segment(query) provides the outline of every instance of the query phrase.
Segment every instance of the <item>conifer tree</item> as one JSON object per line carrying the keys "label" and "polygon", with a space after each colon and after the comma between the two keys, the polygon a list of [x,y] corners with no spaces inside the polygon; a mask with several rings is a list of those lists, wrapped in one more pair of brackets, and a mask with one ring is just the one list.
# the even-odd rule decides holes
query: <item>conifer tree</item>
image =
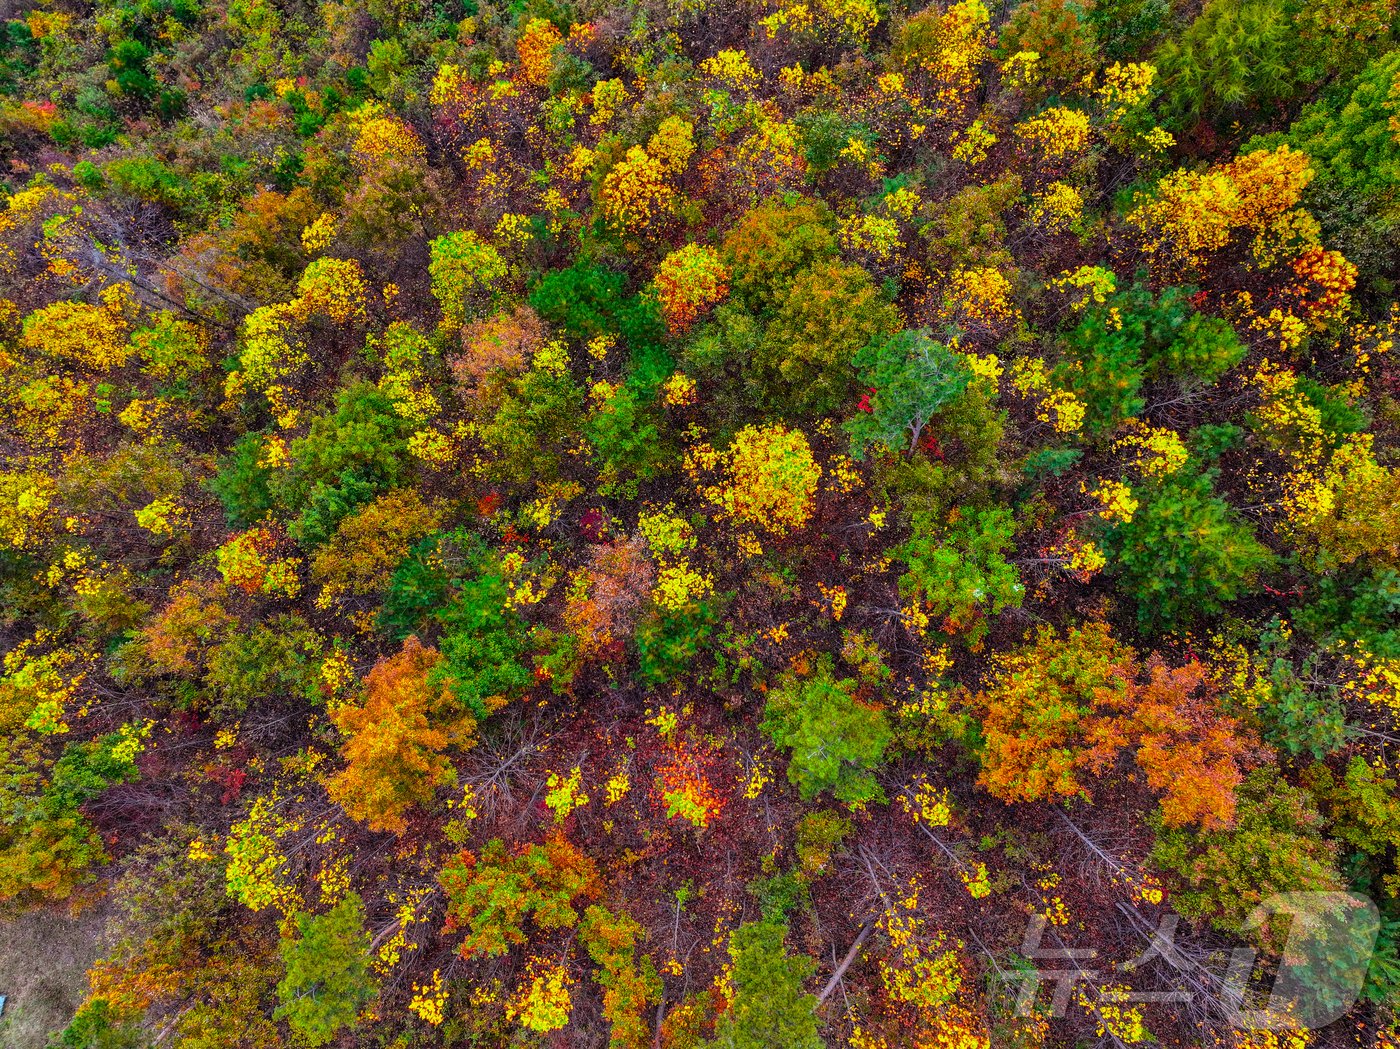
{"label": "conifer tree", "polygon": [[297,935],[284,938],[279,948],[286,972],[277,989],[279,1004],[274,1017],[286,1020],[299,1041],[310,1046],[326,1045],[347,1027],[355,1025],[359,1012],[375,995],[375,983],[369,971],[370,936],[364,927],[364,909],[360,895],[350,892],[325,915],[297,914]]}
{"label": "conifer tree", "polygon": [[815,995],[802,993],[803,982],[816,970],[815,961],[804,955],[790,956],[784,947],[785,925],[768,919],[743,924],[731,934],[729,950],[733,965],[734,998],[730,1011],[720,1018],[710,1049],[823,1049],[825,1044],[818,1034]]}

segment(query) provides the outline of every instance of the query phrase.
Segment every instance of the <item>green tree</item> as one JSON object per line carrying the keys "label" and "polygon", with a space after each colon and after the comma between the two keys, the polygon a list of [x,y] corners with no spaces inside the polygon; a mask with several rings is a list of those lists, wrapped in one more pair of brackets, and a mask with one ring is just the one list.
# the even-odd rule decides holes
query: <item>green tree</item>
{"label": "green tree", "polygon": [[301,617],[294,614],[283,614],[254,623],[246,632],[235,634],[210,654],[205,679],[212,695],[212,709],[218,718],[235,716],[247,710],[252,703],[290,696],[305,701],[320,699],[319,665],[323,647],[321,637]]}
{"label": "green tree", "polygon": [[1146,406],[1140,392],[1147,372],[1139,356],[1140,335],[1131,329],[1126,321],[1118,328],[1112,327],[1104,316],[1090,315],[1068,337],[1069,357],[1055,371],[1056,386],[1070,390],[1086,407],[1085,429],[1091,436],[1110,432],[1126,419],[1136,416]]}
{"label": "green tree", "polygon": [[1088,12],[1088,21],[1094,26],[1101,53],[1107,61],[1128,62],[1147,52],[1152,44],[1159,39],[1172,19],[1172,11],[1166,0],[1096,0]]}
{"label": "green tree", "polygon": [[273,506],[272,483],[272,472],[261,464],[266,441],[261,433],[250,433],[240,437],[218,465],[218,473],[209,479],[209,488],[224,505],[224,513],[235,528],[245,528],[258,523]]}
{"label": "green tree", "polygon": [[1379,758],[1372,762],[1357,754],[1349,761],[1340,777],[1329,767],[1319,764],[1308,770],[1303,781],[1328,816],[1330,836],[1353,851],[1360,862],[1347,865],[1349,870],[1360,869],[1352,879],[1362,890],[1376,894],[1377,890],[1392,898],[1400,896],[1400,874],[1396,860],[1400,846],[1400,800],[1396,795],[1397,781],[1392,767]]}
{"label": "green tree", "polygon": [[128,157],[118,158],[106,166],[104,174],[114,187],[131,196],[147,202],[164,205],[177,214],[185,215],[195,210],[191,205],[202,203],[192,191],[190,183],[167,165],[153,157]]}
{"label": "green tree", "polygon": [[[730,299],[716,307],[708,319],[695,329],[694,337],[678,349],[678,357],[686,373],[697,378],[725,378],[729,366],[746,360],[751,347],[762,338],[762,327],[757,317],[740,303]],[[741,419],[748,403],[741,385],[730,382],[716,383],[714,395],[734,404],[730,414]]]}
{"label": "green tree", "polygon": [[1246,349],[1231,326],[1223,320],[1194,313],[1186,320],[1172,342],[1148,359],[1149,369],[1162,369],[1179,376],[1189,375],[1207,384],[1213,384],[1227,371],[1245,357]]}
{"label": "green tree", "polygon": [[818,1033],[815,995],[802,993],[803,983],[816,971],[815,961],[804,955],[788,955],[784,943],[786,926],[772,920],[744,923],[731,934],[729,948],[733,966],[734,999],[730,1011],[720,1017],[710,1049],[823,1049],[825,1044]]}
{"label": "green tree", "polygon": [[377,988],[369,969],[370,937],[364,926],[364,907],[359,895],[351,891],[325,915],[313,915],[303,912],[296,915],[297,933],[292,937],[284,937],[279,947],[286,973],[276,989],[280,1003],[273,1016],[286,1020],[300,1042],[314,1047],[329,1043],[344,1029],[355,1025],[359,1011],[374,997]]}
{"label": "green tree", "polygon": [[1243,114],[1247,110],[1291,98],[1306,74],[1305,49],[1286,0],[1211,0],[1184,33],[1163,43],[1155,57],[1165,85],[1166,110],[1178,120]]}
{"label": "green tree", "polygon": [[140,1026],[136,1021],[122,1019],[106,999],[94,999],[83,1004],[67,1027],[49,1042],[51,1049],[141,1049],[143,1042]]}
{"label": "green tree", "polygon": [[806,800],[828,789],[840,801],[857,804],[883,798],[883,792],[873,776],[893,736],[884,711],[855,698],[856,680],[834,678],[829,659],[824,659],[814,675],[805,679],[789,671],[768,694],[761,729],[779,746],[791,751],[787,776]]}
{"label": "green tree", "polygon": [[937,444],[929,456],[917,455],[887,463],[876,460],[877,480],[888,500],[912,514],[923,512],[942,518],[952,506],[979,506],[997,500],[1002,474],[998,454],[1008,415],[995,406],[996,391],[983,383],[973,382],[957,397],[943,406],[927,425],[925,435]]}
{"label": "green tree", "polygon": [[[399,416],[391,397],[370,383],[356,383],[338,392],[334,409],[313,419],[306,435],[290,443],[291,465],[274,475],[269,489],[276,503],[296,513],[307,513],[307,535],[314,531],[319,542],[332,533],[341,518],[354,507],[371,500],[377,491],[395,486],[404,479],[411,459],[407,452],[407,439],[414,429],[414,423]],[[331,513],[325,511],[333,505],[338,509]],[[353,498],[337,498],[352,493]]]}
{"label": "green tree", "polygon": [[452,603],[436,615],[444,630],[439,646],[444,661],[433,670],[433,681],[448,685],[457,701],[466,705],[478,719],[483,719],[506,702],[509,696],[527,687],[532,677],[520,660],[525,649],[524,626],[517,614],[506,605],[508,593],[503,577],[488,568],[475,578],[463,584]]}
{"label": "green tree", "polygon": [[1323,644],[1343,639],[1363,641],[1368,650],[1384,658],[1400,658],[1400,570],[1388,565],[1359,562],[1315,579],[1311,587],[1312,602],[1297,611],[1296,623]]}
{"label": "green tree", "polygon": [[395,640],[402,640],[410,635],[424,632],[431,616],[449,602],[453,585],[460,575],[448,565],[469,567],[476,562],[471,558],[478,541],[474,536],[466,536],[467,542],[459,542],[455,533],[439,533],[427,537],[416,545],[391,574],[378,620],[379,628]]}
{"label": "green tree", "polygon": [[1212,383],[1242,359],[1246,351],[1231,327],[1221,319],[1205,317],[1191,309],[1189,288],[1167,287],[1157,296],[1140,283],[1111,297],[1104,305],[1091,309],[1063,341],[1065,360],[1055,371],[1056,382],[1073,392],[1087,407],[1086,429],[1093,435],[1109,433],[1125,420],[1140,413],[1145,405],[1140,390],[1148,377],[1169,376]]}
{"label": "green tree", "polygon": [[542,318],[566,334],[585,342],[601,335],[617,336],[630,353],[628,385],[646,397],[671,374],[673,363],[664,347],[666,331],[659,304],[653,294],[628,294],[624,275],[600,266],[580,261],[568,269],[552,271],[545,276],[530,294],[530,304]]}
{"label": "green tree", "polygon": [[1309,754],[1316,758],[1322,758],[1342,748],[1346,742],[1345,714],[1338,700],[1334,686],[1313,684],[1321,679],[1314,666],[1315,656],[1309,656],[1298,669],[1285,658],[1275,658],[1267,663],[1267,676],[1257,682],[1255,691],[1256,713],[1263,736],[1267,742],[1289,755]]}
{"label": "green tree", "polygon": [[841,162],[841,153],[853,139],[872,145],[874,137],[864,125],[852,122],[842,113],[826,107],[814,108],[798,115],[794,122],[801,132],[801,145],[809,176],[820,175],[831,170]]}
{"label": "green tree", "polygon": [[1214,495],[1209,475],[1178,474],[1146,494],[1130,521],[1112,526],[1104,542],[1115,572],[1137,604],[1140,623],[1162,630],[1222,611],[1226,603],[1252,590],[1260,574],[1274,563],[1273,554],[1256,540],[1253,529],[1223,500]]}
{"label": "green tree", "polygon": [[955,511],[944,521],[925,511],[914,514],[911,539],[890,552],[908,565],[908,571],[899,580],[900,593],[921,601],[932,616],[944,618],[949,627],[965,632],[969,643],[976,643],[988,632],[984,616],[1021,606],[1024,590],[1015,567],[1003,558],[1003,551],[1012,546],[1015,526],[1011,511],[1001,507]]}
{"label": "green tree", "polygon": [[568,335],[581,340],[588,340],[601,335],[616,334],[620,326],[619,318],[628,307],[624,275],[595,265],[579,262],[571,268],[548,272],[530,294],[530,304],[542,318]]}
{"label": "green tree", "polygon": [[927,331],[904,331],[883,342],[870,344],[856,353],[854,360],[861,382],[873,391],[859,412],[845,424],[855,455],[861,459],[871,444],[879,444],[891,450],[914,451],[931,417],[963,393],[972,377],[964,358],[931,338]]}
{"label": "green tree", "polygon": [[1400,219],[1400,143],[1393,131],[1394,107],[1393,85],[1400,72],[1400,48],[1373,60],[1344,90],[1328,93],[1305,109],[1287,133],[1257,138],[1244,148],[1250,151],[1260,146],[1271,148],[1283,140],[1308,155],[1318,176],[1310,188],[1314,193],[1330,182],[1360,199],[1374,200],[1389,216]]}
{"label": "green tree", "polygon": [[[1337,891],[1346,887],[1334,864],[1334,849],[1320,833],[1323,821],[1306,791],[1286,784],[1274,768],[1263,768],[1248,775],[1239,789],[1235,824],[1228,829],[1205,831],[1159,827],[1150,858],[1158,867],[1175,875],[1180,885],[1172,895],[1173,905],[1186,917],[1205,919],[1221,931],[1238,933],[1254,907],[1275,893],[1298,891]],[[1281,929],[1271,927],[1260,931],[1266,943],[1276,946]]]}
{"label": "green tree", "polygon": [[654,687],[674,679],[691,667],[708,641],[720,617],[721,607],[717,599],[694,601],[674,612],[654,605],[637,623],[633,640],[638,655],[638,678],[645,686]]}
{"label": "green tree", "polygon": [[637,394],[626,385],[609,388],[602,384],[602,389],[595,388],[595,406],[583,428],[602,465],[600,491],[610,492],[630,479],[647,480],[659,472],[666,456],[666,450],[652,412],[642,405]]}
{"label": "green tree", "polygon": [[1350,82],[1338,85],[1307,107],[1288,131],[1255,138],[1244,149],[1273,148],[1284,142],[1307,154],[1317,175],[1306,191],[1309,210],[1321,223],[1326,245],[1336,249],[1359,268],[1362,288],[1376,279],[1394,279],[1394,260],[1400,249],[1400,141],[1393,132],[1394,104],[1392,86],[1400,72],[1400,48],[1377,57]]}
{"label": "green tree", "polygon": [[546,482],[560,478],[568,449],[585,421],[584,394],[565,369],[542,366],[538,363],[520,377],[508,380],[501,387],[504,394],[478,429],[480,440],[491,454],[488,460],[489,476],[498,481],[519,484]]}
{"label": "green tree", "polygon": [[[1111,297],[1104,305],[1088,310],[1077,326],[1062,340],[1066,358],[1054,373],[1057,383],[1073,392],[1087,407],[1086,429],[1092,434],[1109,433],[1124,420],[1137,415],[1145,407],[1140,390],[1159,354],[1174,342],[1191,313],[1184,289],[1167,289],[1158,299],[1140,283]],[[1177,355],[1184,361],[1195,359],[1184,350]]]}

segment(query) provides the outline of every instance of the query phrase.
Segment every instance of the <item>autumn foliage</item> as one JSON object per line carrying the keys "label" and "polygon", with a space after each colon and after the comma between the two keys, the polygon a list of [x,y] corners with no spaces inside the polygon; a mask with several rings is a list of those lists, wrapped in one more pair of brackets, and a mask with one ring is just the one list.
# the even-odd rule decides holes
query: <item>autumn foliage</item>
{"label": "autumn foliage", "polygon": [[[1395,0],[956,0],[914,5],[873,0],[433,0],[25,1],[0,16],[0,907],[15,926],[0,945],[0,1042],[94,1049],[289,1049],[302,1046],[671,1049],[1331,1049],[1400,1046],[1400,190],[1400,8]],[[1250,1028],[1293,982],[1337,1007],[1330,1023]],[[1314,956],[1298,937],[1361,920],[1375,940]],[[54,959],[93,959],[86,981],[62,964],[25,983],[33,928]],[[1256,912],[1306,897],[1335,909],[1318,922]]]}
{"label": "autumn foliage", "polygon": [[1157,656],[1141,665],[1134,650],[1113,639],[1105,624],[1089,624],[1062,637],[1043,629],[1031,647],[1001,659],[990,687],[977,696],[976,705],[984,711],[981,783],[993,794],[1011,802],[1093,794],[1087,775],[1111,772],[1122,754],[1131,755],[1149,788],[1162,795],[1162,817],[1167,826],[1198,825],[1207,830],[1230,826],[1235,814],[1235,793],[1255,747],[1247,732],[1218,709],[1218,695],[1199,662],[1169,669]]}
{"label": "autumn foliage", "polygon": [[455,770],[443,753],[450,747],[465,749],[473,745],[476,722],[470,712],[458,708],[449,690],[430,682],[431,672],[441,663],[442,655],[409,637],[399,653],[375,666],[366,677],[364,703],[347,702],[333,710],[332,721],[347,738],[341,752],[347,767],[327,782],[327,791],[352,817],[365,821],[372,829],[402,831],[405,827],[405,815],[416,805],[430,801],[436,788],[455,782]]}

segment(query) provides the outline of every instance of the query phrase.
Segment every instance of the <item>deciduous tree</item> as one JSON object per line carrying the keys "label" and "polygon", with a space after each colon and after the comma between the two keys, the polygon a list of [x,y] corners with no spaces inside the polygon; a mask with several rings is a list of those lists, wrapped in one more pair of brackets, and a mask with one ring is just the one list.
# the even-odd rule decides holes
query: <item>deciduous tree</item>
{"label": "deciduous tree", "polygon": [[475,744],[476,720],[432,674],[442,661],[441,654],[409,637],[398,654],[378,664],[366,678],[364,703],[347,702],[332,711],[332,720],[347,738],[341,752],[347,767],[327,780],[327,792],[354,818],[367,822],[371,829],[401,833],[406,827],[405,816],[412,807],[430,802],[436,788],[456,782],[456,771],[443,753],[451,746],[464,751]]}
{"label": "deciduous tree", "polygon": [[510,850],[497,838],[487,843],[479,857],[465,850],[443,867],[438,877],[448,897],[447,932],[467,931],[459,950],[463,958],[503,956],[513,945],[528,943],[527,921],[542,932],[574,928],[580,916],[575,904],[581,898],[595,898],[599,890],[599,876],[594,861],[557,832],[543,843]]}

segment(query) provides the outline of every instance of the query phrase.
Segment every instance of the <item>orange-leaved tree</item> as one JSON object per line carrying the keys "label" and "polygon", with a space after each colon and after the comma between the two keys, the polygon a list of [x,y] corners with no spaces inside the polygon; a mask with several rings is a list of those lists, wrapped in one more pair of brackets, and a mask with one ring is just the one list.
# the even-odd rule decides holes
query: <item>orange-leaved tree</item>
{"label": "orange-leaved tree", "polygon": [[326,783],[329,794],[354,818],[367,822],[371,829],[402,832],[406,826],[404,816],[414,805],[429,802],[436,787],[455,782],[455,769],[443,753],[451,744],[464,749],[473,745],[476,721],[469,710],[458,705],[448,689],[430,680],[430,673],[442,660],[441,654],[409,637],[398,654],[379,663],[367,676],[364,703],[341,706],[332,713],[332,720],[348,738],[341,752],[348,765]]}
{"label": "orange-leaved tree", "polygon": [[659,265],[654,281],[661,308],[669,330],[674,334],[682,333],[691,327],[703,311],[724,299],[728,292],[729,270],[715,249],[692,243],[666,256]]}
{"label": "orange-leaved tree", "polygon": [[1089,623],[1061,637],[1051,628],[1042,628],[1033,645],[1000,659],[992,683],[973,700],[984,716],[980,784],[1004,801],[1031,801],[1093,796],[1087,774],[1107,772],[1125,752],[1131,752],[1149,787],[1162,795],[1161,814],[1167,826],[1199,825],[1207,830],[1229,826],[1235,815],[1235,790],[1255,749],[1251,736],[1232,719],[1220,713],[1205,669],[1195,662],[1170,670],[1157,655],[1140,664],[1134,649],[1115,640],[1104,623]]}

